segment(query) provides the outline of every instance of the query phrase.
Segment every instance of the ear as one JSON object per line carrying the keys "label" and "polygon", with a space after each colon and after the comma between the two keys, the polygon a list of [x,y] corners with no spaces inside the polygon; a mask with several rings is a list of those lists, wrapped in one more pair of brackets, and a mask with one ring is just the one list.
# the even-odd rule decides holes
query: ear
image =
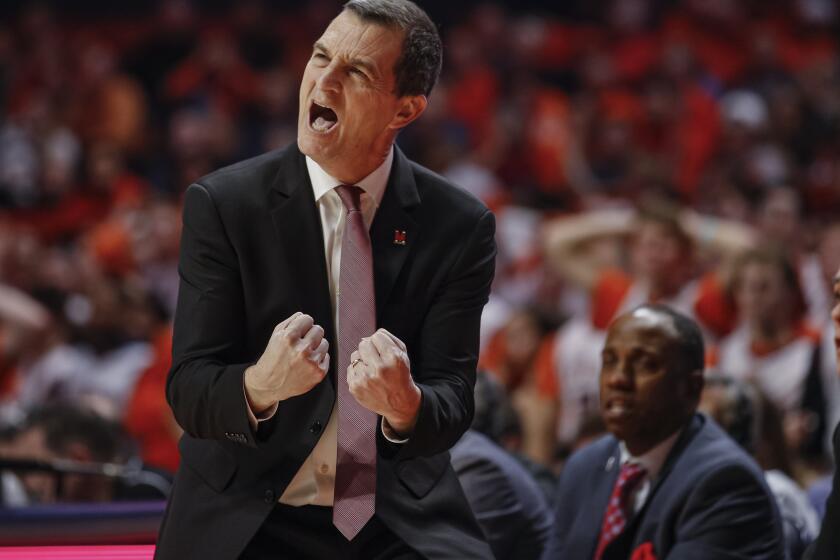
{"label": "ear", "polygon": [[688,387],[691,392],[691,394],[699,400],[703,390],[705,382],[704,369],[699,369],[690,373],[688,379]]}
{"label": "ear", "polygon": [[428,102],[426,95],[414,95],[400,97],[398,110],[394,118],[391,122],[389,127],[397,131],[403,128],[418,118],[426,109]]}

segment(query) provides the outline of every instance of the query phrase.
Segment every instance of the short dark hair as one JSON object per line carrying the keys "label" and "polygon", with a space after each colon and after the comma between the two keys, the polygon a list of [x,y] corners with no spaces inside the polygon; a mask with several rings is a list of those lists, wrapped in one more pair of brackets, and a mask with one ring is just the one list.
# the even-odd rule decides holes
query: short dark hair
{"label": "short dark hair", "polygon": [[32,411],[26,419],[24,429],[37,428],[43,430],[47,446],[53,452],[62,456],[73,443],[80,443],[90,452],[92,459],[98,462],[119,462],[127,452],[128,440],[120,425],[103,417],[94,411],[67,403],[51,403]]}
{"label": "short dark hair", "polygon": [[701,330],[697,323],[692,319],[664,304],[643,304],[635,309],[647,309],[668,316],[677,332],[677,341],[680,360],[681,373],[689,374],[695,371],[703,371],[705,367],[705,346]]}
{"label": "short dark hair", "polygon": [[396,27],[405,33],[401,54],[394,67],[396,82],[396,93],[398,97],[406,95],[429,95],[439,76],[442,64],[442,43],[438,30],[426,13],[410,0],[351,0],[344,4],[344,9],[351,11],[363,20],[377,23],[389,27]]}
{"label": "short dark hair", "polygon": [[754,454],[757,442],[761,408],[758,395],[754,387],[717,371],[705,377],[705,389],[721,389],[724,399],[724,408],[718,411],[718,417],[714,418],[729,436],[750,454]]}

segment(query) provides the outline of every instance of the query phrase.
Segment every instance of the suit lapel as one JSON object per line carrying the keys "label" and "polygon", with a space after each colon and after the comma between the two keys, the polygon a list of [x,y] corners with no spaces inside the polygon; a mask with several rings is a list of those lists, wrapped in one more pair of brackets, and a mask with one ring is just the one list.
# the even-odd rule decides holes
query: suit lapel
{"label": "suit lapel", "polygon": [[381,323],[381,311],[384,307],[408,255],[419,236],[420,228],[409,212],[411,208],[419,204],[420,200],[410,162],[395,145],[394,159],[387,186],[371,227],[370,232],[374,264],[374,278],[377,314],[377,324]]}
{"label": "suit lapel", "polygon": [[618,442],[615,441],[610,454],[600,466],[601,472],[594,475],[595,485],[578,521],[579,526],[584,529],[580,534],[592,534],[591,528],[595,526],[596,530],[589,542],[585,543],[585,549],[578,551],[583,557],[591,558],[595,553],[600,535],[603,520],[611,494],[620,470],[620,454]]}
{"label": "suit lapel", "polygon": [[[669,453],[659,473],[655,482],[652,486],[645,504],[645,508],[640,511],[640,515],[648,505],[654,499],[656,492],[663,483],[686,447],[690,444],[703,425],[703,420],[701,416],[695,415],[677,439]],[[642,515],[637,516],[642,518]]]}
{"label": "suit lapel", "polygon": [[[334,327],[327,272],[322,228],[303,154],[293,145],[283,153],[279,173],[274,179],[270,213],[278,239],[276,252],[284,270],[288,272],[288,279],[300,310],[313,316],[315,322],[323,327],[331,347],[335,347]],[[330,371],[334,369],[331,362]]]}
{"label": "suit lapel", "polygon": [[695,415],[691,421],[679,436],[668,455],[657,477],[656,481],[652,485],[647,498],[642,508],[632,517],[626,531],[633,533],[633,544],[634,548],[640,545],[644,533],[638,529],[645,519],[647,513],[656,497],[657,492],[662,485],[687,446],[691,443],[704,424],[703,418],[699,415]]}

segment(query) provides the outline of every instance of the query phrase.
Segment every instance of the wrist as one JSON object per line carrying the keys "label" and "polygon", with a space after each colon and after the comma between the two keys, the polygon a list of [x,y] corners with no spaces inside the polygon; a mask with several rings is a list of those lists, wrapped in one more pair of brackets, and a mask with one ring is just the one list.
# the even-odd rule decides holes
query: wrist
{"label": "wrist", "polygon": [[405,406],[399,411],[385,417],[387,424],[396,435],[404,438],[409,436],[413,433],[419,414],[422,398],[422,394],[419,388],[416,384],[412,383],[408,395]]}
{"label": "wrist", "polygon": [[279,399],[266,386],[262,379],[262,374],[255,364],[245,370],[244,375],[244,381],[245,393],[248,404],[254,414],[258,415],[267,410],[277,403]]}

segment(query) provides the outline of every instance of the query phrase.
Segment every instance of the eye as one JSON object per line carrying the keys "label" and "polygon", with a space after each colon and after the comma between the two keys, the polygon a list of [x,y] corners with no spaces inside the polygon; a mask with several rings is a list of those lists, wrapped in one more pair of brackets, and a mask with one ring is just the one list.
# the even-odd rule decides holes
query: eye
{"label": "eye", "polygon": [[312,54],[312,59],[319,62],[326,63],[329,61],[328,57],[324,54],[320,52],[316,52]]}
{"label": "eye", "polygon": [[649,372],[655,372],[660,368],[660,364],[659,360],[649,357],[642,357],[638,363],[641,370]]}
{"label": "eye", "polygon": [[349,71],[350,73],[355,75],[358,77],[363,78],[367,78],[367,76],[363,71],[356,67],[351,67]]}

